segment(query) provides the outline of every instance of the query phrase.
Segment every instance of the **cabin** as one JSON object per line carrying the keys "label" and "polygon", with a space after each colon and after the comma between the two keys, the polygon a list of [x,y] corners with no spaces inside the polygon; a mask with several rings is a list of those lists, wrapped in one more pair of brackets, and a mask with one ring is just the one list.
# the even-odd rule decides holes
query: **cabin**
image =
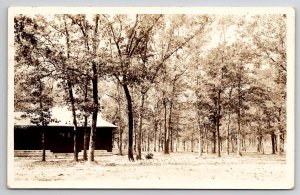
{"label": "cabin", "polygon": [[[73,153],[73,126],[71,122],[72,118],[71,112],[64,108],[54,108],[50,111],[55,122],[50,122],[45,128],[45,149],[51,152],[56,153]],[[29,118],[23,118],[24,113],[20,112],[15,112],[14,125],[14,150],[42,150],[41,138],[42,132],[42,128],[31,122]],[[113,134],[114,130],[117,126],[106,121],[101,117],[100,113],[97,120],[96,137],[95,150],[105,150],[108,152],[112,152],[113,144]],[[81,152],[83,150],[84,128],[78,123],[77,136],[78,152]],[[91,129],[90,127],[87,127],[87,132],[88,144],[89,142],[89,137]],[[87,124],[91,124],[90,122]]]}

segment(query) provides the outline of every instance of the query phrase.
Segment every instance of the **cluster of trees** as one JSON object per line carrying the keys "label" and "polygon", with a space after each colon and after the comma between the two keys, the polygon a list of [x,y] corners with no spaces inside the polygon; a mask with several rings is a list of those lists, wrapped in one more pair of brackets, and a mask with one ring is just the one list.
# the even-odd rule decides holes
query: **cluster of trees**
{"label": "cluster of trees", "polygon": [[[77,141],[76,132],[79,125],[84,125],[84,159],[94,161],[95,134],[97,118],[100,108],[103,116],[112,121],[118,126],[115,136],[121,156],[124,148],[128,148],[128,160],[134,161],[134,151],[137,160],[142,158],[142,150],[162,151],[166,154],[177,151],[182,144],[185,150],[189,141],[193,152],[195,141],[198,141],[199,156],[209,148],[220,157],[225,141],[227,153],[234,152],[241,155],[247,144],[257,147],[257,152],[263,152],[263,141],[269,134],[272,145],[272,153],[282,153],[284,146],[286,119],[286,31],[286,15],[243,16],[195,15],[98,15],[53,15],[49,16],[37,15],[33,17],[22,15],[16,16],[14,20],[15,36],[15,109],[26,111],[34,123],[44,127],[52,120],[50,110],[54,106],[68,106],[73,113],[74,139],[74,160],[78,161]],[[91,127],[90,142],[88,145],[86,130],[91,117]],[[89,145],[89,154],[86,153]]]}

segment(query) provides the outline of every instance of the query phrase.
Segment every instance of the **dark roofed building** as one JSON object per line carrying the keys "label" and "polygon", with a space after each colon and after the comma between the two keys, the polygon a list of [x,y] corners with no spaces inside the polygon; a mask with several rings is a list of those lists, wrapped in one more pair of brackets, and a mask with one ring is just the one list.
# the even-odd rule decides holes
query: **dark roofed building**
{"label": "dark roofed building", "polygon": [[[69,153],[73,152],[73,129],[71,112],[64,108],[53,108],[51,112],[52,114],[52,118],[55,119],[55,122],[50,122],[47,126],[45,130],[45,144],[46,150],[49,150],[54,153]],[[35,124],[31,123],[30,118],[25,118],[21,116],[25,114],[21,112],[15,112],[14,127],[14,150],[42,150],[41,139],[41,128]],[[95,150],[105,150],[111,153],[113,145],[113,130],[118,127],[104,120],[99,113],[97,122]],[[78,149],[78,153],[83,149],[83,142],[84,128],[78,125],[77,137]],[[89,126],[87,130],[88,136],[88,144],[89,142],[89,137],[91,128]]]}

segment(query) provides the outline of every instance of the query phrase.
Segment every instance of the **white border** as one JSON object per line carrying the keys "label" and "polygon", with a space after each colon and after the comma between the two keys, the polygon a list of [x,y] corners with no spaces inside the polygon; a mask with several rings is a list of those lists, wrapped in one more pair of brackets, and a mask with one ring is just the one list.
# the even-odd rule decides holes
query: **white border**
{"label": "white border", "polygon": [[[151,188],[193,189],[290,189],[294,187],[295,167],[295,128],[294,124],[295,108],[295,9],[288,7],[10,7],[8,14],[8,108],[7,133],[8,137],[7,146],[7,184],[9,188],[100,188]],[[13,126],[14,96],[14,37],[13,18],[15,14],[43,14],[47,13],[52,14],[82,14],[86,13],[91,14],[95,13],[112,14],[130,14],[134,13],[145,14],[225,14],[232,14],[241,15],[248,14],[252,15],[259,14],[287,14],[287,96],[287,152],[286,157],[287,161],[286,165],[287,177],[280,182],[265,182],[259,181],[255,182],[243,181],[238,182],[214,180],[206,180],[205,182],[189,181],[185,183],[171,180],[158,183],[156,180],[152,182],[147,179],[147,183],[141,183],[134,180],[129,180],[121,182],[110,181],[94,182],[92,181],[83,183],[75,181],[69,182],[65,181],[63,182],[20,182],[14,181],[14,168],[13,139],[14,135]]]}

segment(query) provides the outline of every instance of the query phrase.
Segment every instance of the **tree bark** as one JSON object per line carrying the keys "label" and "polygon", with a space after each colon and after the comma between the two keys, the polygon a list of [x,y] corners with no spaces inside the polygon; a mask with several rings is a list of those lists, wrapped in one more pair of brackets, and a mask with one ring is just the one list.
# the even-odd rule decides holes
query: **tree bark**
{"label": "tree bark", "polygon": [[87,155],[88,140],[87,129],[87,125],[88,121],[86,120],[88,120],[87,113],[85,112],[89,111],[87,109],[87,103],[88,87],[88,80],[86,77],[85,89],[84,96],[85,107],[84,126],[84,132],[83,149],[83,160],[88,160]]}
{"label": "tree bark", "polygon": [[238,84],[238,109],[237,116],[238,124],[237,141],[237,154],[240,156],[242,156],[241,149],[240,137],[241,135],[241,106],[242,102],[241,104],[242,99],[241,94],[241,79],[239,75]]}
{"label": "tree bark", "polygon": [[191,144],[191,152],[194,152],[194,139],[192,135]]}
{"label": "tree bark", "polygon": [[93,94],[93,107],[92,118],[92,122],[90,138],[89,153],[90,153],[89,157],[89,161],[94,161],[95,140],[96,136],[96,130],[98,111],[99,107],[98,96],[98,76],[97,67],[96,63],[93,62],[92,64],[93,76],[92,80]]}
{"label": "tree bark", "polygon": [[42,130],[42,161],[46,161],[45,145],[45,128],[43,125]]}
{"label": "tree bark", "polygon": [[[231,118],[230,119],[231,115],[231,111],[230,106],[229,104],[228,117],[227,132],[227,153],[229,156],[230,152],[230,124],[231,120],[230,122]],[[232,87],[229,92],[229,96],[228,100],[230,101],[228,101],[230,105],[232,92]]]}
{"label": "tree bark", "polygon": [[277,154],[280,155],[281,153],[281,133],[282,135],[281,130],[281,108],[279,108],[278,111],[278,127],[277,127],[278,129],[276,133],[277,133],[277,140],[276,138],[277,142]]}
{"label": "tree bark", "polygon": [[257,138],[257,152],[261,152],[261,138],[259,135]]}
{"label": "tree bark", "polygon": [[174,128],[170,127],[170,151],[173,152],[173,129]]}
{"label": "tree bark", "polygon": [[147,138],[147,150],[149,153],[150,149],[150,137],[148,133]]}
{"label": "tree bark", "polygon": [[272,150],[272,154],[275,154],[276,152],[276,139],[274,131],[273,133],[272,131],[271,136]]}
{"label": "tree bark", "polygon": [[156,152],[157,137],[157,129],[158,123],[159,122],[155,121],[154,128],[154,144],[153,148],[154,146],[153,151]]}
{"label": "tree bark", "polygon": [[72,111],[73,125],[73,145],[74,157],[74,161],[78,161],[78,157],[77,142],[77,123],[76,116],[75,105],[75,101],[74,99],[72,85],[70,81],[67,81],[67,83],[69,95],[71,106]]}
{"label": "tree bark", "polygon": [[201,133],[201,129],[199,127],[199,131],[198,144],[198,155],[201,156],[202,156],[202,138],[200,137],[202,137]]}
{"label": "tree bark", "polygon": [[161,126],[162,126],[160,121],[159,126],[159,132],[158,145],[158,152],[162,151],[161,150],[161,143],[162,137]]}
{"label": "tree bark", "polygon": [[119,136],[118,143],[119,151],[119,155],[123,155],[122,149],[123,143],[123,129],[122,128],[120,120],[121,122],[121,116],[119,113]]}
{"label": "tree bark", "polygon": [[88,160],[87,155],[88,140],[87,131],[87,116],[85,116],[84,119],[84,133],[83,148],[83,160],[86,160],[84,161]]}
{"label": "tree bark", "polygon": [[[84,125],[84,129],[83,150],[83,160],[88,160],[87,153],[88,143],[87,126],[87,122],[88,118],[87,115],[88,109],[87,104],[88,100],[87,98],[88,92],[88,88],[89,80],[86,76],[85,81],[84,98],[85,108]],[[88,40],[88,34],[86,32],[86,27],[84,27],[82,23],[78,23],[78,24],[80,28],[84,39],[85,47],[86,48],[88,52],[90,52],[90,48]],[[87,74],[87,70],[85,73]]]}
{"label": "tree bark", "polygon": [[121,99],[120,95],[119,82],[118,85],[117,89],[118,93],[118,115],[119,121],[118,119],[119,123],[118,125],[119,127],[119,141],[118,139],[119,143],[118,143],[119,145],[119,155],[123,155],[122,151],[123,135],[123,129],[121,123],[122,119],[121,121]]}
{"label": "tree bark", "polygon": [[217,141],[217,145],[218,157],[221,157],[221,145],[220,140],[221,142],[220,137],[220,112],[221,108],[220,101],[221,95],[221,91],[219,88],[218,92],[217,107],[216,125]]}
{"label": "tree bark", "polygon": [[[76,117],[75,106],[75,102],[73,94],[73,88],[72,90],[73,84],[72,86],[71,80],[67,72],[66,81],[67,79],[67,84],[68,88],[69,98],[71,105],[73,121],[73,127],[74,125],[73,132],[73,143],[74,157],[74,161],[78,161],[77,141],[77,124]],[[67,53],[67,58],[70,58],[70,40],[69,33],[67,27],[66,21],[64,21],[66,37]],[[65,67],[64,68],[65,70]]]}
{"label": "tree bark", "polygon": [[133,150],[133,117],[132,99],[132,98],[129,91],[127,84],[126,85],[124,82],[123,87],[127,101],[128,117],[128,157],[129,161],[134,161]]}
{"label": "tree bark", "polygon": [[208,155],[209,151],[209,143],[210,143],[208,139],[206,137],[206,152]]}
{"label": "tree bark", "polygon": [[216,133],[217,132],[213,131],[213,144],[212,153],[214,153],[215,155],[216,151]]}
{"label": "tree bark", "polygon": [[136,157],[137,160],[141,160],[142,159],[141,152],[141,138],[142,134],[143,118],[143,111],[144,107],[145,93],[141,93],[141,99],[140,114],[139,126],[138,139],[138,153]]}
{"label": "tree bark", "polygon": [[230,113],[228,118],[227,133],[227,144],[226,142],[227,146],[227,153],[229,156],[230,152]]}
{"label": "tree bark", "polygon": [[144,143],[143,145],[144,141],[144,138],[142,133],[141,135],[141,148],[144,152],[144,147],[143,149]]}
{"label": "tree bark", "polygon": [[176,153],[178,151],[180,146],[179,133],[180,132],[176,131]]}
{"label": "tree bark", "polygon": [[42,127],[41,133],[42,133],[41,137],[42,149],[42,161],[46,161],[45,146],[45,121],[43,111],[42,94],[43,90],[42,83],[41,79],[38,80],[39,84],[40,97],[39,98],[40,108],[41,114],[40,112],[41,117]]}
{"label": "tree bark", "polygon": [[261,142],[261,146],[262,154],[265,154],[264,143],[264,138],[262,136]]}
{"label": "tree bark", "polygon": [[134,133],[133,131],[134,135],[134,146],[133,146],[135,153],[137,150],[137,133],[138,135],[137,130],[138,129],[137,126],[138,125],[136,120],[134,120]]}
{"label": "tree bark", "polygon": [[167,124],[167,103],[165,99],[163,105],[164,103],[164,154],[169,154],[169,139]]}
{"label": "tree bark", "polygon": [[284,143],[285,137],[283,131],[280,137],[281,141],[282,144],[281,149],[284,153]]}
{"label": "tree bark", "polygon": [[173,102],[170,102],[169,114],[168,129],[167,143],[165,144],[168,144],[168,148],[167,148],[168,150],[168,154],[170,151],[170,147],[172,152],[172,116]]}

